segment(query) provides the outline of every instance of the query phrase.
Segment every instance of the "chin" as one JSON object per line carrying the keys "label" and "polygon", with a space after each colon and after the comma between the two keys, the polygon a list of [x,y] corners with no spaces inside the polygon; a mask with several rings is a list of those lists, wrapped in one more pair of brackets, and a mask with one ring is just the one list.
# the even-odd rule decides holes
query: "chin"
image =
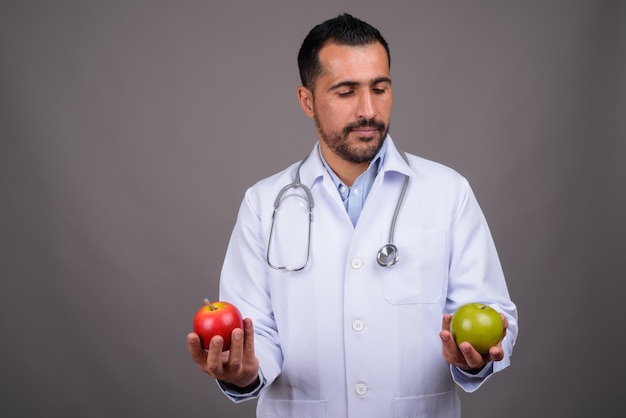
{"label": "chin", "polygon": [[380,146],[373,146],[370,139],[370,142],[367,147],[357,147],[353,148],[352,152],[350,153],[349,158],[352,162],[359,163],[370,162],[376,155],[380,149]]}

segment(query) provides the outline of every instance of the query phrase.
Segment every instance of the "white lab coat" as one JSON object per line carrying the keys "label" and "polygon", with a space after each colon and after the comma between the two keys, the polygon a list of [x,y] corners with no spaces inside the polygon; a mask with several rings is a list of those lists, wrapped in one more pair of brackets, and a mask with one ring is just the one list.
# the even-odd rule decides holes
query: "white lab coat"
{"label": "white lab coat", "polygon": [[[303,270],[286,272],[270,268],[266,259],[274,200],[281,189],[295,179],[298,163],[258,183],[246,192],[228,248],[221,276],[220,299],[233,302],[255,324],[255,347],[265,385],[261,391],[257,409],[257,417],[436,417],[455,418],[461,416],[454,381],[468,392],[476,390],[486,379],[465,376],[443,360],[439,335],[443,314],[452,312],[463,303],[478,301],[488,303],[508,316],[509,326],[503,345],[506,357],[487,369],[490,375],[507,367],[517,333],[516,307],[510,300],[500,263],[487,224],[467,181],[451,168],[409,154],[410,167],[402,158],[391,138],[387,137],[388,147],[382,168],[373,185],[357,224],[353,227],[334,184],[322,163],[316,146],[300,169],[301,181],[310,188],[314,201],[311,229],[310,263]],[[299,267],[306,259],[308,222],[303,200],[292,196],[285,201],[278,216],[270,257],[273,264]],[[401,253],[397,265],[385,268],[377,264],[376,255],[380,247],[389,241],[390,224],[405,175],[410,176],[410,184],[397,220],[394,241]],[[243,399],[226,394],[236,401]]]}

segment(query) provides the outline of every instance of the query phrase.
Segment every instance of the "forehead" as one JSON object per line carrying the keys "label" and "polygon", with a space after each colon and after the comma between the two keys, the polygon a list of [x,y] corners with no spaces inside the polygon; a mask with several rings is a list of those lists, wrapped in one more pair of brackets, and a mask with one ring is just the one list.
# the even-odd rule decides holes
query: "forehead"
{"label": "forehead", "polygon": [[322,48],[319,53],[319,59],[322,69],[318,82],[331,82],[339,79],[343,79],[355,81],[363,81],[376,79],[382,77],[389,77],[389,65],[387,53],[383,45],[378,42],[356,46],[341,45],[334,43],[329,43]]}

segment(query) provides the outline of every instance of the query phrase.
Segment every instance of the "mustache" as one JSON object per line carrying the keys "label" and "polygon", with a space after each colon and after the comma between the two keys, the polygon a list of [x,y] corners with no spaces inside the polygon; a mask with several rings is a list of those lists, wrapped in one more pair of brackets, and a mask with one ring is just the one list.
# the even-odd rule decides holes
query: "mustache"
{"label": "mustache", "polygon": [[385,131],[386,127],[385,123],[381,121],[374,118],[369,119],[360,119],[345,126],[343,132],[346,136],[350,132],[358,128],[362,128],[369,127],[374,128],[381,132]]}

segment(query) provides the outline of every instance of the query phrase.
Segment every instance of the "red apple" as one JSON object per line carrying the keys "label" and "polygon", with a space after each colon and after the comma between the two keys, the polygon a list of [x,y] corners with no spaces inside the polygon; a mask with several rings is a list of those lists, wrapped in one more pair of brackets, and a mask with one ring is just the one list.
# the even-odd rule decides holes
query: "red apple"
{"label": "red apple", "polygon": [[497,311],[488,305],[481,303],[469,303],[462,306],[453,314],[450,325],[450,331],[458,346],[464,341],[470,343],[480,354],[484,355],[489,352],[490,347],[497,345],[503,336],[504,328],[502,319]]}
{"label": "red apple", "polygon": [[222,336],[224,342],[223,347],[223,351],[229,350],[232,331],[236,328],[244,328],[242,315],[237,307],[230,303],[221,301],[211,302],[205,298],[205,306],[199,309],[195,315],[193,325],[194,332],[198,334],[203,348],[208,349],[209,344],[213,336]]}

